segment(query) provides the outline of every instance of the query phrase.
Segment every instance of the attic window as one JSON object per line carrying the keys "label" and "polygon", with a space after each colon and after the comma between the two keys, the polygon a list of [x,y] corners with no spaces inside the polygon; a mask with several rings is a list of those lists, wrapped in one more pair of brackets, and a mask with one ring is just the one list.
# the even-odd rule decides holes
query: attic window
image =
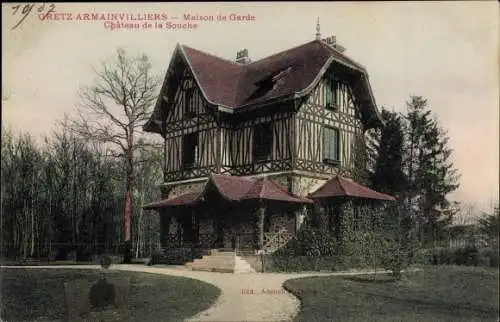
{"label": "attic window", "polygon": [[340,80],[337,78],[332,77],[328,77],[326,80],[325,85],[325,105],[327,109],[336,110],[338,109],[339,105]]}
{"label": "attic window", "polygon": [[289,67],[276,71],[267,77],[260,81],[255,83],[261,90],[269,91],[275,88],[279,81],[283,79],[286,75],[288,75],[292,68],[290,65]]}
{"label": "attic window", "polygon": [[189,87],[184,93],[184,114],[189,117],[195,115],[196,113],[195,114],[196,107],[194,103],[195,103],[193,98],[194,98],[195,87]]}
{"label": "attic window", "polygon": [[272,82],[275,83],[281,79],[285,76],[291,71],[292,67],[291,66],[289,67],[281,70],[273,74],[272,78]]}

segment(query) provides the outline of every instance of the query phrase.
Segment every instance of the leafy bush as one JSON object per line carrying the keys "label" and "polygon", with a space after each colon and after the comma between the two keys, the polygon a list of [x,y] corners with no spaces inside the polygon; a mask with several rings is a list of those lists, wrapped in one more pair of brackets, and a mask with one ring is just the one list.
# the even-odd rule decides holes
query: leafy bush
{"label": "leafy bush", "polygon": [[331,232],[318,229],[301,229],[298,233],[287,245],[275,253],[278,256],[304,256],[311,257],[334,256],[337,254],[337,241]]}
{"label": "leafy bush", "polygon": [[383,235],[379,233],[364,231],[365,232],[359,231],[351,234],[346,237],[342,245],[342,253],[345,263],[349,265],[347,266],[360,268],[373,267],[377,266],[381,264],[381,260],[387,248],[387,244]]}
{"label": "leafy bush", "polygon": [[100,264],[102,268],[108,269],[110,266],[112,262],[111,257],[107,255],[102,255],[100,259]]}
{"label": "leafy bush", "polygon": [[483,248],[478,251],[478,261],[481,266],[498,267],[499,267],[499,249],[491,248]]}
{"label": "leafy bush", "polygon": [[176,265],[182,265],[197,258],[202,258],[202,250],[198,248],[175,248],[173,249],[157,250],[153,251],[147,263],[148,267],[149,266],[157,264]]}
{"label": "leafy bush", "polygon": [[498,267],[498,250],[487,248],[478,250],[475,246],[470,245],[468,246],[453,248],[440,247],[426,250],[427,256],[430,254],[430,260],[421,262],[422,264],[445,265],[486,266]]}
{"label": "leafy bush", "polygon": [[433,250],[431,249],[420,249],[416,251],[414,258],[414,263],[417,264],[424,265],[428,265],[433,264],[434,254]]}
{"label": "leafy bush", "polygon": [[154,265],[159,263],[162,255],[162,251],[157,249],[152,252],[149,259],[148,258],[147,265],[149,266]]}
{"label": "leafy bush", "polygon": [[346,269],[346,267],[343,263],[343,261],[340,257],[336,256],[289,256],[272,254],[263,256],[263,264],[265,272],[292,272],[315,271],[337,271]]}
{"label": "leafy bush", "polygon": [[314,271],[325,270],[329,271],[338,269],[341,265],[341,260],[338,255],[338,244],[335,238],[331,232],[319,229],[306,228],[299,231],[295,237],[282,248],[272,254],[266,255],[262,258],[265,271],[286,272]]}
{"label": "leafy bush", "polygon": [[453,255],[454,259],[454,264],[459,265],[477,266],[478,262],[478,251],[476,247],[474,246],[464,246],[466,247],[461,247],[456,249]]}

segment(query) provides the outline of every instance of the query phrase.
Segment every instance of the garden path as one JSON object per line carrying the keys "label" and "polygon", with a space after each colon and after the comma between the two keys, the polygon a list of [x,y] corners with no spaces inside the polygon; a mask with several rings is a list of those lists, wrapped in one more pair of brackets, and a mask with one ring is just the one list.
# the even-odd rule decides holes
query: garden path
{"label": "garden path", "polygon": [[[300,301],[293,295],[283,288],[283,283],[289,279],[314,276],[335,276],[373,274],[373,271],[362,271],[321,273],[317,272],[305,273],[242,273],[238,274],[192,271],[179,267],[132,265],[121,264],[111,266],[109,269],[161,274],[197,279],[211,284],[221,289],[221,295],[213,306],[188,320],[191,321],[291,321],[300,309]],[[100,266],[80,265],[70,265],[66,266],[35,266],[31,268],[70,268],[79,269],[100,268]],[[383,273],[381,270],[376,273]],[[24,266],[19,268],[28,268]]]}

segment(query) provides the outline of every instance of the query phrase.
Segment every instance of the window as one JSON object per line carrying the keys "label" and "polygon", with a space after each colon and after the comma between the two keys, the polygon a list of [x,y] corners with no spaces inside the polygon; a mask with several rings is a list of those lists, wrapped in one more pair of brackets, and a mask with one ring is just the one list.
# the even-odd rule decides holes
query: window
{"label": "window", "polygon": [[191,133],[183,136],[182,147],[182,162],[183,166],[187,168],[195,166],[197,162],[199,150],[198,139],[198,133]]}
{"label": "window", "polygon": [[339,105],[339,100],[340,82],[338,79],[331,77],[326,79],[325,88],[325,104],[327,109],[331,109],[334,110],[338,109]]}
{"label": "window", "polygon": [[273,138],[272,123],[262,123],[254,126],[253,137],[253,156],[255,161],[261,161],[270,159],[271,155],[272,146]]}
{"label": "window", "polygon": [[323,156],[324,162],[329,163],[338,164],[340,161],[340,134],[338,129],[334,128],[325,127],[323,134]]}
{"label": "window", "polygon": [[195,87],[191,87],[186,90],[184,94],[184,112],[185,116],[191,116],[195,115],[196,107],[194,103],[194,97]]}

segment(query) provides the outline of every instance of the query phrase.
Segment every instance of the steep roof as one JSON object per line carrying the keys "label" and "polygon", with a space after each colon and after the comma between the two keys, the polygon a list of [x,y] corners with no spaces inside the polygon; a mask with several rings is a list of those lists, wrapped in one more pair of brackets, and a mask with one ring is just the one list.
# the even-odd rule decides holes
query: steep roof
{"label": "steep roof", "polygon": [[340,64],[352,73],[361,85],[354,88],[354,93],[365,115],[370,115],[372,126],[378,122],[382,123],[372,92],[367,73],[364,67],[321,40],[315,40],[253,62],[242,64],[227,60],[184,45],[178,45],[174,53],[172,60],[179,54],[190,68],[206,100],[225,112],[236,113],[244,110],[248,107],[258,107],[275,99],[296,98],[309,94],[332,63]]}
{"label": "steep roof", "polygon": [[230,201],[235,202],[247,200],[271,200],[290,203],[313,203],[310,199],[297,196],[291,193],[277,183],[266,178],[254,179],[250,179],[236,176],[212,174],[207,182],[201,192],[188,193],[144,205],[143,208],[148,210],[159,209],[178,206],[187,206],[196,204],[201,201],[206,192],[206,188],[210,186],[215,187],[222,197]]}
{"label": "steep roof", "polygon": [[288,191],[275,182],[266,177],[264,177],[256,181],[245,195],[241,197],[241,200],[272,200],[285,202],[300,203],[313,203],[310,199],[300,197],[293,194]]}
{"label": "steep roof", "polygon": [[340,176],[336,176],[329,180],[323,185],[312,193],[308,197],[314,199],[343,197],[358,198],[391,201],[397,200],[392,196],[375,191],[369,188],[355,182],[350,179],[345,178]]}

